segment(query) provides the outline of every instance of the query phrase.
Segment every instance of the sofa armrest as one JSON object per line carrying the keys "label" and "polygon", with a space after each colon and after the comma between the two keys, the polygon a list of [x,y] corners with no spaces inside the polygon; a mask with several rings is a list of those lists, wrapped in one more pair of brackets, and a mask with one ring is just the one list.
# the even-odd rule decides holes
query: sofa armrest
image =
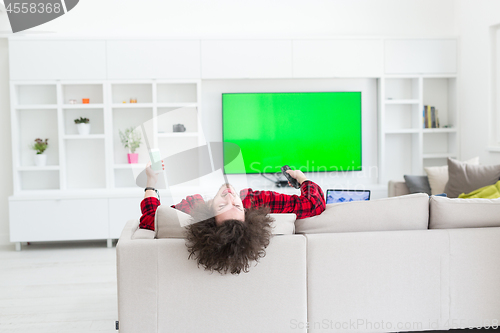
{"label": "sofa armrest", "polygon": [[[117,265],[118,309],[118,315],[120,323],[120,332],[157,332],[157,297],[158,275],[158,253],[157,240],[153,239],[133,239],[137,230],[138,232],[139,220],[129,220],[125,226],[116,246]],[[142,320],[135,320],[140,317]]]}
{"label": "sofa armrest", "polygon": [[144,239],[154,239],[155,235],[154,231],[145,229],[140,229],[139,226],[139,220],[129,220],[126,224],[124,228],[120,237],[120,240],[125,241],[129,240]]}
{"label": "sofa armrest", "polygon": [[410,194],[410,192],[404,181],[394,181],[390,180],[388,184],[388,195],[389,197],[400,196]]}

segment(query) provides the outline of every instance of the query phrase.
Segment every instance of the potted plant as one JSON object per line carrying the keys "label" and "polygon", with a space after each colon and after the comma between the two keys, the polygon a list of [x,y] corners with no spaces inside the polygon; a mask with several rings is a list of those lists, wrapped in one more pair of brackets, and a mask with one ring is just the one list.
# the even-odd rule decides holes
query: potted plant
{"label": "potted plant", "polygon": [[39,138],[38,138],[34,140],[35,142],[31,147],[32,149],[36,151],[36,156],[35,154],[34,159],[35,165],[40,167],[46,165],[46,157],[47,157],[44,153],[48,146],[48,139],[43,140]]}
{"label": "potted plant", "polygon": [[87,118],[80,117],[79,119],[75,119],[74,121],[77,127],[78,131],[80,135],[88,135],[90,132],[90,128],[89,119]]}
{"label": "potted plant", "polygon": [[129,127],[123,133],[120,129],[119,133],[121,141],[125,148],[129,148],[128,159],[128,163],[130,164],[134,163],[138,163],[138,154],[134,152],[140,146],[142,137],[139,131],[136,131],[133,127]]}

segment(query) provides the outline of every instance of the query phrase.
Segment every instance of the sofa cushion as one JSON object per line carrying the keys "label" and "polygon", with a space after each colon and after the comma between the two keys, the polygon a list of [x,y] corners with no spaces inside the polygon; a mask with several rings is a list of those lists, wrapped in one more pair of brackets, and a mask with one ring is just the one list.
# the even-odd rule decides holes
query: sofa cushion
{"label": "sofa cushion", "polygon": [[[185,227],[193,222],[193,220],[190,215],[166,205],[162,205],[157,208],[155,219],[155,238],[185,238],[185,234],[186,230]],[[296,214],[290,213],[286,214],[270,214],[274,221],[271,224],[273,235],[287,235],[294,234]]]}
{"label": "sofa cushion", "polygon": [[[445,192],[445,187],[448,181],[448,165],[443,166],[433,167],[425,167],[424,169],[428,177],[428,179],[431,189],[431,194],[434,195],[439,194]],[[475,157],[466,161],[462,162],[473,165],[479,165],[479,157]]]}
{"label": "sofa cushion", "polygon": [[456,198],[463,193],[468,193],[488,185],[494,185],[500,178],[500,165],[490,165],[486,166],[482,165],[472,165],[460,162],[456,160],[448,158],[448,167],[449,179],[444,192],[447,193],[449,198]]}
{"label": "sofa cushion", "polygon": [[430,201],[430,208],[429,229],[473,228],[486,227],[496,227],[500,226],[500,198],[496,199],[460,199],[431,196]]}
{"label": "sofa cushion", "polygon": [[296,221],[296,233],[321,233],[344,232],[375,231],[428,229],[428,215],[429,211],[428,206],[429,196],[424,193],[414,194],[368,201],[328,204],[324,212],[318,216],[302,219]]}
{"label": "sofa cushion", "polygon": [[431,195],[431,188],[429,183],[428,176],[405,175],[404,175],[405,182],[407,186],[410,193],[425,193],[429,195]]}

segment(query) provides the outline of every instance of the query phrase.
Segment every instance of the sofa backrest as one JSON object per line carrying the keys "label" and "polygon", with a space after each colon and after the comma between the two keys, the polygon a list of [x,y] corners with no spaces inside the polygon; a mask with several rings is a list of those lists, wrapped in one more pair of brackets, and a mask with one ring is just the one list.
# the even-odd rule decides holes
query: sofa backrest
{"label": "sofa backrest", "polygon": [[398,230],[424,230],[428,228],[429,210],[429,197],[425,192],[403,196],[366,201],[343,203],[328,204],[325,211],[320,215],[296,221],[296,232],[305,234],[320,233],[351,232],[379,231]]}

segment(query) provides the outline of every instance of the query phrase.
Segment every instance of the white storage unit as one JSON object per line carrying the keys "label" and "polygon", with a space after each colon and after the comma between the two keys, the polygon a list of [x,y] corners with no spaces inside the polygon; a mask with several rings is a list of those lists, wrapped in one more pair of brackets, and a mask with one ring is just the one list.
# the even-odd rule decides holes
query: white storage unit
{"label": "white storage unit", "polygon": [[251,78],[292,78],[292,40],[207,40],[201,42],[202,50],[202,79]]}
{"label": "white storage unit", "polygon": [[[453,75],[433,76],[427,75],[425,76],[385,76],[380,83],[380,96],[381,102],[379,127],[380,163],[382,182],[392,179],[402,179],[403,175],[418,175],[425,174],[423,167],[445,165],[448,157],[459,158],[458,121],[457,90],[457,77]],[[424,128],[424,109],[426,105],[434,106],[438,113],[441,128]],[[397,160],[393,156],[398,156]]]}
{"label": "white storage unit", "polygon": [[27,41],[14,39],[9,41],[10,75],[10,80],[47,80],[56,79],[67,80],[106,79],[106,56],[105,41],[101,40],[31,40]]}
{"label": "white storage unit", "polygon": [[457,39],[438,39],[434,40],[426,39],[415,39],[413,40],[401,39],[389,40],[385,40],[385,74],[456,74],[457,70]]}
{"label": "white storage unit", "polygon": [[383,40],[374,39],[370,40],[293,40],[293,78],[321,78],[344,77],[380,77],[383,73]]}
{"label": "white storage unit", "polygon": [[161,40],[137,40],[133,41],[129,40],[119,41],[107,41],[107,78],[112,79],[195,79],[200,78],[201,74],[200,61],[200,44],[199,40],[169,40],[165,41]]}
{"label": "white storage unit", "polygon": [[[145,141],[147,137],[151,148],[159,147],[163,157],[169,156],[180,150],[197,147],[201,142],[198,108],[200,80],[88,81],[11,81],[11,111],[13,148],[14,196],[9,199],[11,241],[16,242],[92,239],[108,239],[108,244],[119,236],[126,219],[120,220],[126,215],[140,217],[140,203],[143,192],[136,185],[136,177],[150,159]],[[147,135],[143,135],[138,164],[128,164],[127,157],[128,150],[123,147],[119,137],[119,131],[131,127],[138,128],[141,124],[145,125]],[[37,137],[44,139],[48,138],[47,166],[35,166],[34,161],[35,152],[29,147]],[[89,118],[91,126],[90,135],[78,135],[74,120],[82,117]],[[184,124],[186,132],[173,132],[173,124]],[[89,104],[82,104],[83,98],[89,98]],[[137,99],[137,103],[130,103],[130,98]],[[77,104],[70,104],[69,100],[77,100]],[[101,198],[92,201],[96,195]]]}
{"label": "white storage unit", "polygon": [[50,200],[39,199],[35,200],[9,200],[10,222],[10,237],[12,242],[48,241],[104,239],[109,238],[108,225],[108,210],[107,199],[76,199]]}
{"label": "white storage unit", "polygon": [[[14,195],[9,199],[11,218],[11,240],[16,242],[84,239],[117,239],[125,221],[140,214],[138,203],[143,192],[135,185],[135,176],[142,170],[149,159],[144,141],[139,150],[139,163],[132,165],[127,162],[127,151],[120,143],[119,130],[144,124],[150,146],[160,148],[163,158],[204,144],[200,120],[202,79],[276,79],[371,78],[377,80],[379,89],[378,122],[378,179],[381,187],[387,180],[400,178],[405,174],[423,174],[423,167],[446,164],[446,157],[459,157],[459,125],[457,99],[457,38],[426,39],[362,38],[237,40],[113,39],[95,38],[67,39],[16,36],[9,39],[11,87],[11,110]],[[81,215],[80,222],[89,218],[87,231],[75,235],[61,227],[60,214],[54,221],[52,209],[66,210],[94,206],[94,198],[96,210],[107,218],[96,217],[89,212]],[[29,146],[36,137],[49,138],[46,167],[36,167]],[[451,125],[447,128],[424,129],[422,125],[423,105],[434,105],[439,111],[441,125]],[[42,200],[48,205],[38,204],[37,227],[45,230],[36,235],[26,230],[35,216],[22,211],[27,206]],[[80,117],[90,118],[91,134],[79,135],[73,121]],[[181,133],[172,131],[175,124],[183,124],[187,130]],[[201,184],[194,180],[184,187],[192,189]],[[89,104],[82,104],[82,98],[89,98]],[[77,104],[70,104],[69,100],[77,100]],[[138,103],[129,103],[132,97]]]}

